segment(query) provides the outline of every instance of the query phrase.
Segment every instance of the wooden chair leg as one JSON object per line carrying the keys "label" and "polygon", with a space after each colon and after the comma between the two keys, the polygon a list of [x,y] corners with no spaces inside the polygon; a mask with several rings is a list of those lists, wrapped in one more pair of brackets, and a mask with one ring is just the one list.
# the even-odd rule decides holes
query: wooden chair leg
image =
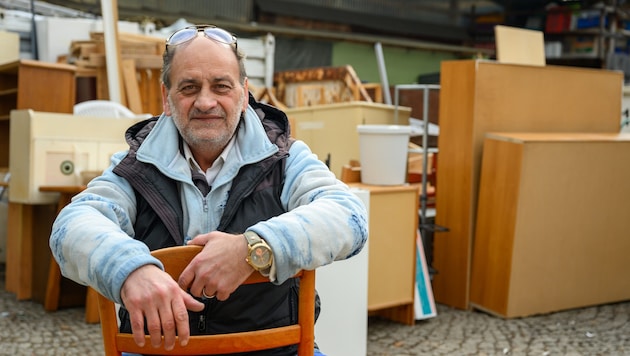
{"label": "wooden chair leg", "polygon": [[94,324],[95,323],[99,323],[100,321],[98,306],[98,295],[96,291],[91,287],[87,287],[86,299],[85,308],[85,319],[86,323]]}

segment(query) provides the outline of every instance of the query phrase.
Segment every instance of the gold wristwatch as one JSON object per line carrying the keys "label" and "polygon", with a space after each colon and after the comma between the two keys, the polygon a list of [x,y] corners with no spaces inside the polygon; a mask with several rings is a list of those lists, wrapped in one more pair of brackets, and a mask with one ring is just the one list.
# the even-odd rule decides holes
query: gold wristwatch
{"label": "gold wristwatch", "polygon": [[252,231],[246,231],[244,234],[248,244],[248,252],[246,260],[256,271],[264,271],[271,267],[273,260],[273,254],[270,247],[259,235]]}

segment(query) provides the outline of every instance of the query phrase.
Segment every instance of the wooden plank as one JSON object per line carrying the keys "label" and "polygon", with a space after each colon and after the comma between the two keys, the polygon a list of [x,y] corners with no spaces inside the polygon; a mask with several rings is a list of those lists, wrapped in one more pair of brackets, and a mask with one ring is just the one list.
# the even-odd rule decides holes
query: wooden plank
{"label": "wooden plank", "polygon": [[[481,236],[477,242],[492,245],[492,248],[474,248],[474,268],[471,277],[471,302],[488,307],[495,312],[505,315],[508,308],[509,282],[511,271],[511,263],[513,252],[513,240],[508,238],[516,225],[516,206],[510,204],[518,199],[520,185],[514,183],[521,174],[523,154],[523,147],[518,145],[507,145],[503,142],[485,139],[481,176],[484,177],[480,188],[479,209],[484,214],[479,214],[476,221],[477,236]],[[492,194],[497,190],[502,194]],[[503,268],[494,268],[499,265]]]}
{"label": "wooden plank", "polygon": [[546,63],[544,48],[544,37],[542,31],[533,30],[497,25],[495,28],[495,33],[497,53],[497,61],[501,63],[520,64],[529,65],[544,66]]}
{"label": "wooden plank", "polygon": [[127,107],[133,112],[139,114],[144,112],[142,106],[142,102],[139,90],[138,83],[136,75],[136,69],[134,60],[130,59],[122,61],[123,80],[125,91],[127,103]]}
{"label": "wooden plank", "polygon": [[96,73],[96,87],[97,99],[102,100],[109,100],[109,94],[107,78],[107,69],[103,66],[97,68]]}
{"label": "wooden plank", "polygon": [[[437,271],[432,283],[435,301],[463,309],[468,309],[469,268],[472,242],[469,238],[472,227],[471,215],[473,208],[468,197],[473,194],[472,177],[465,169],[470,166],[472,160],[470,150],[460,148],[473,146],[472,138],[474,117],[475,67],[474,62],[455,63],[446,62],[442,63],[440,97],[445,99],[440,101],[440,127],[437,184],[439,192],[436,193],[436,225],[448,227],[448,232],[435,233],[433,266]],[[455,173],[451,174],[448,172],[466,172],[466,174]]]}
{"label": "wooden plank", "polygon": [[126,105],[122,75],[121,64],[121,48],[118,33],[118,4],[117,0],[101,1],[101,8],[103,16],[104,35],[106,50],[106,59],[108,70],[107,74],[109,94],[109,100],[117,102]]}

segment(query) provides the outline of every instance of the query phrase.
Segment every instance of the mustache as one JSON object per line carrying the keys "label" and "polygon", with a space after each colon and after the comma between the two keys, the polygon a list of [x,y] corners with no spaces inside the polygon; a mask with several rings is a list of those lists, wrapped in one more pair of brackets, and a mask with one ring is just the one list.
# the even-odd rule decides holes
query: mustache
{"label": "mustache", "polygon": [[201,116],[209,115],[225,117],[226,115],[225,111],[219,107],[215,108],[205,111],[200,110],[196,108],[192,108],[194,109],[190,111],[190,117]]}

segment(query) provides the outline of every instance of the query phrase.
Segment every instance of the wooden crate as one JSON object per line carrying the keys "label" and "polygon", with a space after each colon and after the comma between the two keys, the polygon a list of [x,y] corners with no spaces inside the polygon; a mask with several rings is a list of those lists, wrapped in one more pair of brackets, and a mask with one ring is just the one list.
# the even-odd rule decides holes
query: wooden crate
{"label": "wooden crate", "polygon": [[353,101],[361,101],[374,102],[359,79],[351,65],[342,67],[322,67],[290,71],[276,72],[274,76],[275,95],[278,100],[284,103],[288,107],[298,107],[329,104]]}

